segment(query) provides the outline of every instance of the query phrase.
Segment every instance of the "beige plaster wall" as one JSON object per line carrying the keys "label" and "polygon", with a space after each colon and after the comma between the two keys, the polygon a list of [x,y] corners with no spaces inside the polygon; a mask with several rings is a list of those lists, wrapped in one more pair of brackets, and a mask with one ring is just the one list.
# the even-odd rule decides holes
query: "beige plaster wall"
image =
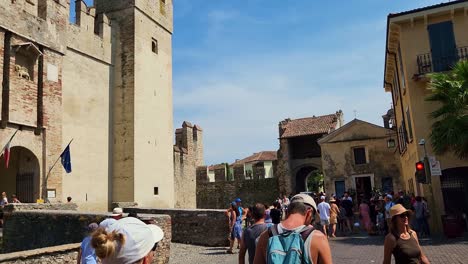
{"label": "beige plaster wall", "polygon": [[72,168],[72,173],[63,175],[63,189],[64,199],[68,196],[72,197],[74,202],[78,204],[81,210],[95,211],[100,210],[107,210],[108,204],[109,160],[109,87],[110,65],[90,58],[69,49],[64,59],[62,104],[63,110],[63,141],[61,145],[65,146],[73,139],[71,146]]}
{"label": "beige plaster wall", "polygon": [[[345,189],[354,189],[355,185],[353,181],[353,176],[366,175],[374,177],[373,182],[375,188],[382,188],[382,178],[391,177],[393,180],[393,188],[396,192],[400,187],[400,168],[398,154],[395,154],[395,148],[387,148],[387,130],[377,126],[365,123],[358,123],[347,127],[343,127],[342,132],[328,142],[321,143],[322,155],[322,162],[325,186],[326,193],[335,193],[335,186],[334,182],[337,180],[345,180]],[[353,147],[365,147],[368,164],[356,165],[354,163]]]}
{"label": "beige plaster wall", "polygon": [[[155,23],[139,10],[135,10],[135,108],[134,112],[135,116],[135,151],[134,169],[135,181],[135,201],[142,206],[150,206],[165,208],[174,206],[174,180],[173,157],[173,140],[172,136],[173,126],[172,85],[172,35]],[[158,54],[152,53],[152,38],[158,40]],[[153,195],[153,187],[159,187],[159,195]]]}
{"label": "beige plaster wall", "polygon": [[[411,180],[415,182],[414,176],[415,170],[415,163],[424,157],[424,149],[417,144],[422,137],[426,140],[426,144],[428,155],[434,156],[430,140],[430,134],[432,122],[428,115],[438,107],[437,103],[428,102],[424,100],[431,92],[427,88],[428,80],[424,79],[416,81],[411,77],[418,73],[417,62],[417,55],[431,52],[430,51],[429,35],[427,29],[427,25],[452,20],[457,48],[458,47],[468,46],[468,16],[464,15],[462,10],[457,10],[453,15],[453,19],[449,12],[440,15],[429,15],[427,18],[427,23],[421,18],[415,20],[412,25],[409,20],[400,24],[400,42],[405,73],[405,80],[407,84],[406,90],[402,94],[402,100],[396,100],[396,118],[399,125],[403,117],[402,116],[401,104],[403,104],[403,112],[409,107],[411,114],[411,119],[413,130],[414,140],[408,144],[407,150],[401,154],[401,160],[402,172],[406,188],[409,188],[408,183]],[[435,155],[440,162],[442,169],[464,166],[468,166],[468,161],[458,159],[451,152],[443,155]],[[444,209],[443,198],[440,191],[440,177],[432,177],[435,203],[438,208]],[[420,195],[427,195],[427,185],[415,184],[415,192]]]}

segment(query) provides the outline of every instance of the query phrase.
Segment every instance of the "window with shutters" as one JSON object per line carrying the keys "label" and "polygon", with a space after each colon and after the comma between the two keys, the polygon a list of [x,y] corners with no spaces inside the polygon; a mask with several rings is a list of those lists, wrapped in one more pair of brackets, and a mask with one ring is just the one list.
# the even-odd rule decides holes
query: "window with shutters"
{"label": "window with shutters", "polygon": [[400,124],[399,128],[398,126],[398,140],[400,152],[401,154],[405,152],[407,148],[407,138],[405,124],[403,121]]}
{"label": "window with shutters", "polygon": [[401,86],[403,93],[404,95],[406,91],[406,82],[404,70],[403,63],[401,48],[399,45],[398,50],[399,68],[400,78],[401,82]]}
{"label": "window with shutters", "polygon": [[355,147],[354,149],[353,147],[354,160],[356,165],[365,164],[367,163],[366,152],[366,151],[365,147]]}
{"label": "window with shutters", "polygon": [[409,109],[409,107],[407,107],[406,110],[406,116],[408,128],[408,138],[411,143],[413,140],[413,135],[411,119],[411,115]]}
{"label": "window with shutters", "polygon": [[398,101],[400,96],[400,87],[398,78],[396,73],[395,72],[393,83],[393,91],[392,93],[394,97],[394,101],[396,105]]}
{"label": "window with shutters", "polygon": [[452,21],[444,22],[428,25],[428,29],[431,51],[432,63],[432,67],[434,72],[448,71],[455,64],[458,59],[458,55]]}

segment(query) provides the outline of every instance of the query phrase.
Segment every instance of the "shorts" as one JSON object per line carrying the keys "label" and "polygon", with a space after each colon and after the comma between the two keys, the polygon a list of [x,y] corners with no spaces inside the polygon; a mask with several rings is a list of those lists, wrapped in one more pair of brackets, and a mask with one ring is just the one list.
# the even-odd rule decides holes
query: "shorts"
{"label": "shorts", "polygon": [[236,239],[234,238],[240,239],[241,237],[242,232],[242,228],[241,224],[237,223],[236,223],[233,228],[231,232],[231,239]]}
{"label": "shorts", "polygon": [[330,220],[328,219],[322,219],[321,218],[320,223],[322,226],[327,225],[331,224],[330,223]]}

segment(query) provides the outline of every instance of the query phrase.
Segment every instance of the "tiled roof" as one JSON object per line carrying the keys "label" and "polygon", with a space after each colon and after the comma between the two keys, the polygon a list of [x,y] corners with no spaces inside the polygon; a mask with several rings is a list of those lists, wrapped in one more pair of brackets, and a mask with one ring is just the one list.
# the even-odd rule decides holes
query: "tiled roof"
{"label": "tiled roof", "polygon": [[284,130],[280,137],[281,138],[289,138],[303,136],[311,135],[315,135],[329,133],[335,129],[337,125],[338,120],[336,114],[331,114],[322,116],[305,118],[283,121],[285,123],[280,126]]}
{"label": "tiled roof", "polygon": [[233,165],[237,165],[254,162],[265,161],[272,161],[277,160],[277,152],[275,151],[261,151],[263,152],[255,153],[248,157],[241,160],[236,161]]}
{"label": "tiled roof", "polygon": [[465,2],[468,2],[468,0],[457,0],[459,1],[454,1],[442,3],[414,9],[398,13],[391,14],[390,13],[388,17],[390,18],[408,14],[416,13],[419,12],[436,8],[452,5]]}

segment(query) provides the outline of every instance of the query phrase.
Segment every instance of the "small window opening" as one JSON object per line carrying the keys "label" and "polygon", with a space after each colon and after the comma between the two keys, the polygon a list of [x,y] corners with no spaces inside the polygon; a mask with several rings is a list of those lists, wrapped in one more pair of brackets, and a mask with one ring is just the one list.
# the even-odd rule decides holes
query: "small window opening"
{"label": "small window opening", "polygon": [[159,192],[158,187],[154,187],[154,195],[159,195]]}
{"label": "small window opening", "polygon": [[353,149],[354,155],[355,164],[357,165],[361,164],[365,164],[367,163],[366,156],[365,148],[361,147],[357,148],[355,148]]}
{"label": "small window opening", "polygon": [[158,54],[158,42],[157,40],[153,38],[152,41],[152,52]]}

